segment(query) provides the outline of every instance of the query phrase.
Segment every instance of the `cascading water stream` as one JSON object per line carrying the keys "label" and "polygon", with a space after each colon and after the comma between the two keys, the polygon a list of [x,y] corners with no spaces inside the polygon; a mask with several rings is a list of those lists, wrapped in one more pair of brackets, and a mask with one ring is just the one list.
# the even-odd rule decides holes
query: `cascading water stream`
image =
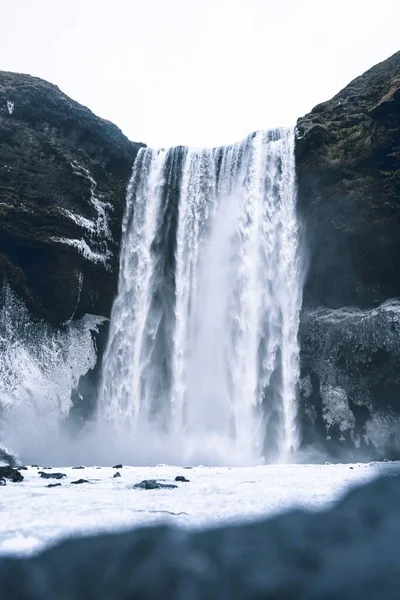
{"label": "cascading water stream", "polygon": [[298,447],[296,386],[299,374],[297,339],[301,301],[301,269],[299,251],[299,228],[297,219],[293,131],[282,129],[256,133],[237,144],[216,149],[188,149],[180,147],[167,150],[140,149],[128,189],[122,241],[119,290],[112,312],[109,344],[103,361],[103,381],[99,406],[99,417],[113,422],[115,428],[134,438],[143,427],[149,432],[148,444],[158,436],[180,441],[181,460],[195,461],[207,455],[209,461],[248,462],[262,457],[284,460]]}

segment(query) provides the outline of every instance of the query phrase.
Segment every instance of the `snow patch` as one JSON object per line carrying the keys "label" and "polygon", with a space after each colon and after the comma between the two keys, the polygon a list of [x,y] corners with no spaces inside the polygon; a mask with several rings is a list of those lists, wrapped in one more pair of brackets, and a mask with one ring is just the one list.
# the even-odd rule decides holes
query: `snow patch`
{"label": "snow patch", "polygon": [[71,161],[71,166],[75,175],[80,176],[89,181],[90,187],[90,201],[96,213],[97,217],[94,227],[94,232],[99,236],[101,236],[108,240],[113,239],[109,227],[109,219],[106,210],[112,210],[112,205],[101,200],[96,193],[97,183],[88,170],[75,161]]}
{"label": "snow patch", "polygon": [[84,217],[80,215],[76,215],[67,209],[61,207],[60,211],[71,220],[80,227],[87,230],[92,234],[95,233],[96,227],[93,221]]}
{"label": "snow patch", "polygon": [[50,239],[55,242],[64,244],[68,245],[77,249],[79,253],[83,255],[86,259],[94,263],[100,263],[104,265],[107,270],[110,268],[107,262],[111,254],[109,251],[105,254],[102,254],[91,249],[88,244],[83,238],[79,239],[73,239],[64,237],[60,237],[52,236]]}

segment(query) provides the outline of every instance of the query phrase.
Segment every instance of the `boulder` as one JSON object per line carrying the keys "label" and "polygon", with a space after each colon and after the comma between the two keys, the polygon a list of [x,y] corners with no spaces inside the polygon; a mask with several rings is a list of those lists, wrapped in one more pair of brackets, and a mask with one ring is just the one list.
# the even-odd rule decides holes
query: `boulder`
{"label": "boulder", "polygon": [[8,479],[9,480],[13,482],[20,482],[24,480],[23,476],[18,470],[13,468],[9,466],[0,466],[0,478]]}

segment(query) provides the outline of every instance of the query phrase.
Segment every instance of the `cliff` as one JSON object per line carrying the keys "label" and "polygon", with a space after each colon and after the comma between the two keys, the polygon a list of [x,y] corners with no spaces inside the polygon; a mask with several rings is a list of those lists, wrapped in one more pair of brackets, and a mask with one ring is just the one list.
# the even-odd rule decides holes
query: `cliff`
{"label": "cliff", "polygon": [[[371,450],[374,445],[394,442],[400,411],[400,378],[398,371],[400,352],[400,309],[395,299],[400,296],[400,280],[398,266],[400,255],[400,51],[356,79],[330,100],[317,106],[297,123],[296,161],[299,190],[299,210],[304,223],[308,263],[301,334],[305,439],[315,439],[315,431],[319,431],[319,440],[332,449],[336,442]],[[308,437],[307,430],[314,433]]]}
{"label": "cliff", "polygon": [[122,217],[125,201],[125,190],[136,153],[141,145],[130,142],[115,125],[95,116],[91,111],[70,99],[55,86],[37,78],[26,75],[0,71],[0,280],[6,279],[28,305],[33,314],[57,325],[88,312],[109,316],[118,281],[118,252]]}

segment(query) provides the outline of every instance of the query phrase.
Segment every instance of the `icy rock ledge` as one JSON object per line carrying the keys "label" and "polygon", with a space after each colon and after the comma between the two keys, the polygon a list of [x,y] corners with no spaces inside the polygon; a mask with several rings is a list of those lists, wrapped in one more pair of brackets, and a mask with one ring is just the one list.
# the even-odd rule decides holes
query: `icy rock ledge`
{"label": "icy rock ledge", "polygon": [[352,491],[330,510],[312,513],[298,510],[270,519],[247,524],[190,532],[166,526],[144,528],[117,534],[108,534],[69,540],[30,559],[0,558],[0,587],[2,600],[29,598],[73,600],[139,598],[143,600],[158,600],[162,598],[185,600],[254,600],[258,599],[319,600],[338,598],[342,600],[391,600],[398,597],[400,534],[400,478],[391,475]]}

